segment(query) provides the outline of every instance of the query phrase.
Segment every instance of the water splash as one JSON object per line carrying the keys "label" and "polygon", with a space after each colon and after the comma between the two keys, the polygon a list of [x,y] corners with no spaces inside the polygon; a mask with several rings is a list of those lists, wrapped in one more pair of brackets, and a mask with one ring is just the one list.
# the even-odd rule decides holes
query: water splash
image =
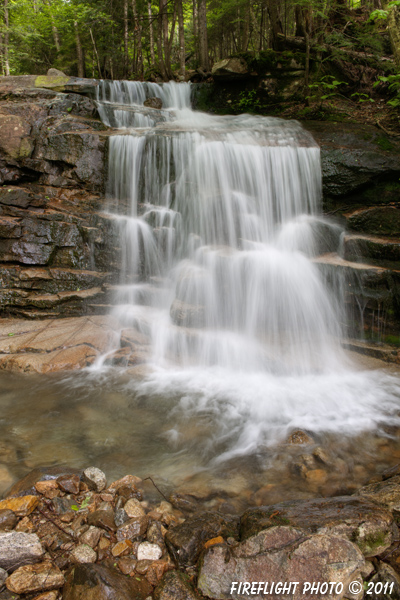
{"label": "water splash", "polygon": [[[371,395],[382,397],[391,408],[399,403],[398,379],[383,387],[381,378],[354,372],[340,345],[345,319],[345,283],[335,275],[332,287],[318,256],[339,251],[343,230],[320,214],[321,180],[320,151],[312,138],[297,122],[257,116],[218,117],[190,111],[190,85],[170,83],[162,85],[133,82],[102,82],[97,95],[103,121],[124,130],[110,138],[108,197],[119,204],[118,215],[122,253],[122,278],[113,312],[123,327],[133,327],[150,338],[152,374],[138,388],[140,393],[159,395],[164,390],[184,399],[193,418],[201,408],[225,420],[224,426],[241,432],[225,449],[223,457],[249,452],[293,427],[301,426],[323,430],[354,430],[354,419],[349,414],[359,406],[366,411],[361,427],[373,427],[382,411],[372,408]],[[163,99],[163,111],[146,112],[142,102],[151,95]],[[118,117],[121,106],[130,110],[128,119]],[[237,415],[245,421],[238,430]]]}

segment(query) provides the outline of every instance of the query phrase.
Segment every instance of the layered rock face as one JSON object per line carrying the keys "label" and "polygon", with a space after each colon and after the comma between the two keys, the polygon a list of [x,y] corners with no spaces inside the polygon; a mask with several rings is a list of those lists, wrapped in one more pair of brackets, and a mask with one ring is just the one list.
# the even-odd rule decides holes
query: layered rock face
{"label": "layered rock face", "polygon": [[89,93],[98,84],[94,81],[63,77],[23,77],[3,77],[0,89],[0,314],[27,317],[45,317],[77,315],[104,312],[109,274],[113,269],[113,247],[116,243],[111,219],[100,211],[103,207],[107,160],[108,135],[106,129],[96,116],[96,108],[93,100],[80,94]]}

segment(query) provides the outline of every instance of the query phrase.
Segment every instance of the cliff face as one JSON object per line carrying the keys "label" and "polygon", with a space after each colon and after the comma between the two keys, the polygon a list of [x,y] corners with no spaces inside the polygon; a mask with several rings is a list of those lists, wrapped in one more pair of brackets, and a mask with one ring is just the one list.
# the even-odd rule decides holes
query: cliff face
{"label": "cliff face", "polygon": [[91,99],[75,92],[91,93],[97,82],[58,77],[28,77],[2,78],[0,85],[0,310],[2,316],[6,314],[33,318],[87,314],[104,311],[114,260],[115,237],[112,222],[108,216],[102,213],[106,175],[108,135],[106,129],[96,116],[96,107]]}
{"label": "cliff face", "polygon": [[[21,76],[0,78],[0,315],[34,318],[104,314],[109,310],[112,284],[118,280],[120,260],[119,243],[113,221],[104,211],[107,164],[108,140],[113,131],[100,122],[93,99],[97,81],[58,76],[48,77]],[[345,238],[341,262],[329,256],[325,261],[328,269],[335,271],[342,269],[353,270],[367,290],[366,315],[383,314],[392,332],[398,331],[400,316],[400,143],[373,126],[308,122],[304,124],[320,144],[323,174],[324,209],[343,221],[353,233]]]}

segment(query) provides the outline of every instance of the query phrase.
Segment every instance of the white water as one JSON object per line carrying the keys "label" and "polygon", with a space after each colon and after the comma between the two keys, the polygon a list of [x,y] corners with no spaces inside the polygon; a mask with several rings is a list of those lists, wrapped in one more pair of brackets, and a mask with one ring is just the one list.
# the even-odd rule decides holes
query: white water
{"label": "white water", "polygon": [[[108,195],[121,206],[115,218],[119,225],[122,253],[122,281],[116,296],[115,314],[122,328],[134,327],[151,337],[150,373],[142,383],[132,382],[141,394],[177,397],[185,416],[170,433],[172,439],[178,439],[187,418],[205,414],[220,424],[218,439],[210,440],[210,445],[228,444],[219,459],[256,451],[299,426],[308,430],[352,433],[374,428],[382,420],[396,421],[390,415],[398,408],[400,396],[399,380],[382,372],[360,372],[354,369],[341,348],[342,325],[345,320],[343,282],[330,290],[316,258],[320,253],[338,251],[342,230],[320,216],[321,176],[319,147],[298,123],[272,118],[243,115],[236,117],[217,117],[191,111],[189,84],[143,84],[135,82],[102,83],[98,92],[99,111],[105,123],[125,130],[110,138]],[[144,109],[143,102],[149,95],[163,99],[163,111]]]}

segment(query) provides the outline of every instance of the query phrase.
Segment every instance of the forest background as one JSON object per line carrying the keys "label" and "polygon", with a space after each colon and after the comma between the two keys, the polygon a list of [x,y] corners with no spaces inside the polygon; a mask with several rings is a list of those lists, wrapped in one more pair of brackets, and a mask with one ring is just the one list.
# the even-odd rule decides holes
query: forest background
{"label": "forest background", "polygon": [[[72,76],[112,79],[148,80],[156,81],[170,79],[204,81],[210,77],[212,68],[219,60],[234,56],[246,61],[250,71],[261,73],[273,69],[281,58],[295,59],[304,72],[302,98],[307,103],[317,100],[319,105],[336,97],[346,97],[359,104],[375,102],[378,94],[395,110],[400,104],[400,0],[232,0],[0,0],[0,72],[4,75],[43,74],[53,66]],[[257,98],[249,90],[242,108],[257,107]]]}

